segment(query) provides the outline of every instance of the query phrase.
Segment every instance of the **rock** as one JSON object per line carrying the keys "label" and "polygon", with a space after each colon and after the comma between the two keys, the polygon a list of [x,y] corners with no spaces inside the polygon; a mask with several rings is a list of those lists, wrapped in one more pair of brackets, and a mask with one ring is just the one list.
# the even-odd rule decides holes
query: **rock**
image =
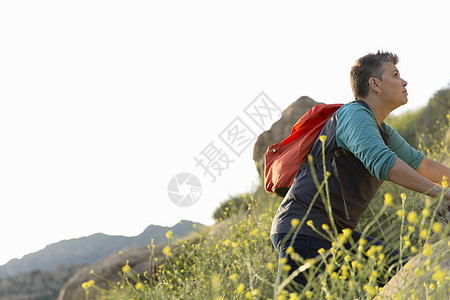
{"label": "rock", "polygon": [[[82,287],[82,283],[90,280],[94,280],[96,286],[105,289],[109,289],[111,283],[122,282],[122,267],[128,263],[131,268],[133,273],[142,274],[146,271],[151,271],[158,266],[155,264],[151,266],[149,264],[151,251],[147,246],[140,246],[127,249],[110,255],[102,259],[79,270],[75,275],[71,277],[61,290],[57,300],[74,300],[85,299],[85,291]],[[154,250],[154,257],[159,259],[157,261],[163,261],[165,256],[162,252],[162,246],[156,246]],[[89,296],[95,297],[96,289],[91,287],[89,290]],[[92,269],[94,274],[90,273]],[[156,260],[152,259],[153,263]]]}
{"label": "rock", "polygon": [[[394,295],[403,294],[398,299],[438,299],[436,295],[434,295],[435,291],[429,289],[427,293],[424,283],[429,287],[430,283],[437,283],[431,278],[435,272],[434,268],[437,264],[442,271],[448,275],[450,271],[450,257],[449,244],[450,238],[446,238],[432,245],[432,255],[430,259],[432,267],[430,271],[425,271],[421,276],[415,273],[417,269],[425,270],[424,264],[427,259],[427,257],[422,253],[410,259],[406,265],[384,286],[382,292],[375,297],[374,300],[389,299],[394,299]],[[449,286],[449,282],[448,277],[443,279],[442,284],[446,285],[444,288],[448,294]],[[414,291],[415,298],[410,294]]]}
{"label": "rock", "polygon": [[319,103],[306,96],[303,96],[293,103],[283,111],[281,118],[271,126],[269,130],[262,133],[256,140],[253,151],[253,160],[255,161],[260,177],[263,176],[264,170],[264,157],[268,147],[275,143],[279,142],[290,135],[291,130],[293,126],[303,114],[307,112],[311,108]]}

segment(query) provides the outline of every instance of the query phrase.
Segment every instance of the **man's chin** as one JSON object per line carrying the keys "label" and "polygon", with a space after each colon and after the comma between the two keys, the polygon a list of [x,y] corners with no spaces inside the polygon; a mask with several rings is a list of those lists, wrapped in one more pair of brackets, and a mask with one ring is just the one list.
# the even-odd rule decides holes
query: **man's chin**
{"label": "man's chin", "polygon": [[402,106],[408,103],[408,99],[406,96],[403,102],[403,104],[402,102],[400,106]]}

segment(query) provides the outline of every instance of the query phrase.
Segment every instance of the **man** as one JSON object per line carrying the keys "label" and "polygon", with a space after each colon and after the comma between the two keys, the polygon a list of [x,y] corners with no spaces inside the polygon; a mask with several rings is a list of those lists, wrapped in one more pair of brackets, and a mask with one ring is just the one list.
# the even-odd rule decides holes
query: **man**
{"label": "man", "polygon": [[[342,148],[350,154],[325,162],[326,170],[332,174],[327,178],[328,183],[331,214],[327,211],[326,206],[320,198],[309,207],[317,192],[314,176],[315,173],[319,182],[324,181],[323,163],[302,170],[297,174],[289,191],[283,200],[274,218],[271,233],[274,246],[291,267],[289,273],[297,269],[298,265],[286,252],[289,246],[304,259],[317,257],[319,248],[331,249],[331,242],[325,238],[329,234],[321,226],[332,228],[334,223],[339,232],[346,228],[354,229],[383,181],[388,180],[413,191],[436,197],[441,194],[442,188],[439,184],[444,176],[450,177],[450,169],[442,164],[425,157],[420,151],[414,149],[392,128],[383,122],[391,112],[408,101],[407,82],[401,78],[397,68],[398,56],[392,53],[380,51],[366,55],[357,60],[351,71],[351,85],[356,101],[343,105],[328,121],[319,136],[327,136],[316,140],[310,153],[314,157],[321,157],[323,142],[326,154]],[[399,252],[381,241],[365,236],[369,244],[382,245],[394,263]],[[292,221],[305,219],[316,228],[304,224],[299,228],[296,236],[292,237]],[[306,284],[305,278],[301,272],[294,280],[302,286]],[[353,230],[351,234],[354,241],[358,241],[362,234]],[[446,191],[445,196],[446,202],[450,201],[450,192]]]}

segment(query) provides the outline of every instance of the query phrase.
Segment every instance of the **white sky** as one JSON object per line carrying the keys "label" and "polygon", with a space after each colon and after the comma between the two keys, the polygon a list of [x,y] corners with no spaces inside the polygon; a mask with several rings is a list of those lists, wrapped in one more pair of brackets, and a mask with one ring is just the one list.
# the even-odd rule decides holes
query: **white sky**
{"label": "white sky", "polygon": [[[445,1],[377,1],[270,1],[43,1],[0,1],[0,175],[1,231],[0,264],[43,248],[47,244],[100,232],[121,235],[138,235],[150,224],[173,226],[182,218],[212,225],[212,211],[230,195],[249,191],[257,179],[250,146],[238,158],[220,142],[219,135],[238,115],[258,134],[263,132],[246,119],[243,111],[262,91],[282,109],[303,95],[325,103],[347,102],[353,99],[349,83],[349,69],[358,57],[379,49],[396,52],[401,60],[397,67],[408,82],[409,104],[400,111],[425,105],[434,92],[450,82],[450,45],[448,41],[448,7]],[[194,206],[182,208],[172,204],[166,190],[170,179],[182,172],[194,173],[202,182],[202,196]],[[212,141],[234,161],[214,183],[196,166],[194,159]]]}

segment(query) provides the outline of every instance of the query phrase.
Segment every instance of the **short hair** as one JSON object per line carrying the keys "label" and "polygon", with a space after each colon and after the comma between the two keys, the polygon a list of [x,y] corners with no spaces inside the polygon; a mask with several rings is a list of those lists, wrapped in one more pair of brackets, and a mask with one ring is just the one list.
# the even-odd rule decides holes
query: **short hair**
{"label": "short hair", "polygon": [[382,51],[379,50],[377,53],[370,53],[358,59],[353,66],[350,73],[350,80],[352,89],[355,99],[363,99],[367,97],[369,93],[369,80],[372,76],[381,80],[382,74],[384,70],[384,64],[391,62],[395,65],[398,63],[398,56],[394,53]]}

